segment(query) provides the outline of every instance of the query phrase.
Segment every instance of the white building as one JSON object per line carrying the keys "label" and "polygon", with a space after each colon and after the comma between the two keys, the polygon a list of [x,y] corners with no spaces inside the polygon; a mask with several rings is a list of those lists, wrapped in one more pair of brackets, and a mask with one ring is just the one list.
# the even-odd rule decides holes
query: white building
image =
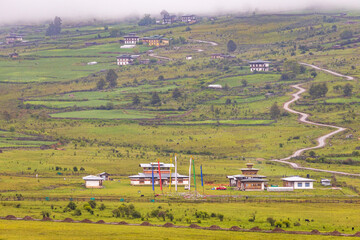
{"label": "white building", "polygon": [[192,56],[191,55],[187,55],[189,56],[186,56],[186,60],[192,60]]}
{"label": "white building", "polygon": [[222,85],[218,84],[212,84],[208,85],[208,88],[222,89]]}
{"label": "white building", "polygon": [[102,188],[102,184],[104,179],[100,177],[92,175],[88,175],[90,176],[83,177],[83,180],[85,180],[85,187],[88,188]]}
{"label": "white building", "polygon": [[284,187],[292,187],[295,189],[313,189],[313,182],[315,182],[315,180],[306,178],[304,178],[297,176],[292,176],[290,177],[282,178]]}
{"label": "white building", "polygon": [[123,65],[127,65],[131,64],[134,60],[132,56],[130,55],[120,55],[122,56],[118,56],[117,59],[117,65],[121,66]]}
{"label": "white building", "polygon": [[321,179],[320,183],[324,186],[331,186],[331,180],[327,179]]}
{"label": "white building", "polygon": [[250,63],[249,61],[250,67],[251,72],[255,71],[259,72],[260,71],[266,71],[266,72],[270,70],[270,62],[266,61],[258,60],[254,61],[250,61]]}
{"label": "white building", "polygon": [[134,45],[136,45],[139,41],[140,38],[138,36],[137,37],[135,33],[130,33],[126,36],[124,36],[124,40],[125,44]]}
{"label": "white building", "polygon": [[103,179],[104,181],[109,180],[110,180],[110,174],[106,172],[103,172],[97,175],[97,176]]}

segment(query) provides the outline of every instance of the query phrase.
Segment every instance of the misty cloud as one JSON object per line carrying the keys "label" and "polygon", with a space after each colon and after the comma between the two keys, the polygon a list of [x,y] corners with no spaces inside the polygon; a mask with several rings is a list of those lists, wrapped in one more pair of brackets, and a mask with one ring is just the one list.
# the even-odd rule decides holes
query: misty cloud
{"label": "misty cloud", "polygon": [[337,8],[342,10],[347,9],[359,9],[360,5],[358,0],[302,0],[295,1],[283,0],[226,0],[221,1],[215,0],[182,0],[178,1],[172,0],[137,0],[135,1],[127,0],[33,0],[0,0],[1,5],[0,10],[0,23],[9,23],[18,21],[22,22],[51,20],[56,14],[64,19],[93,18],[105,19],[116,18],[120,19],[132,15],[141,16],[146,13],[159,14],[161,10],[165,9],[169,12],[177,14],[182,13],[186,14],[190,13],[201,14],[209,13],[242,12],[258,10],[259,11],[278,11],[302,9],[311,7],[316,8]]}

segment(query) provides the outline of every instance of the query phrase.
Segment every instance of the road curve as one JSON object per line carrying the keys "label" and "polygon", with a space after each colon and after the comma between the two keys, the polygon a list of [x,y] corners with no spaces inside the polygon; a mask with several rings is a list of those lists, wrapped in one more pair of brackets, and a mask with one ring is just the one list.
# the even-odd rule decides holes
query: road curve
{"label": "road curve", "polygon": [[205,43],[209,44],[213,46],[217,46],[218,44],[219,43],[209,41],[201,40],[192,40],[195,42],[201,43]]}
{"label": "road curve", "polygon": [[[302,84],[298,84],[296,85],[292,85],[292,87],[299,90],[299,91],[293,94],[292,93],[293,99],[285,103],[283,107],[286,111],[299,115],[299,121],[303,123],[319,126],[327,127],[337,129],[329,133],[318,138],[317,139],[318,144],[316,146],[300,149],[296,151],[288,157],[281,159],[275,159],[270,161],[273,161],[283,163],[290,165],[293,169],[301,169],[322,172],[344,175],[352,176],[356,176],[360,177],[360,174],[355,174],[343,172],[327,170],[305,167],[303,167],[295,163],[288,161],[292,158],[300,156],[305,151],[324,147],[326,144],[326,140],[332,136],[336,134],[346,130],[346,128],[340,127],[333,125],[324,124],[320,123],[312,122],[308,120],[309,114],[297,111],[290,108],[290,105],[299,99],[300,99],[300,95],[307,90],[299,86]],[[336,76],[343,77],[349,80],[353,80],[354,78],[350,76],[346,76],[338,73],[309,64],[305,63],[300,63],[300,64],[311,67],[315,69],[327,72]]]}

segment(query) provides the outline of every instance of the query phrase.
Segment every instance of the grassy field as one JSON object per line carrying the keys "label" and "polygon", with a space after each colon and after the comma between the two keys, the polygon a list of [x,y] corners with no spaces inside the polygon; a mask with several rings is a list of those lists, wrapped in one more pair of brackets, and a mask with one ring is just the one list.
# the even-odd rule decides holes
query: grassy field
{"label": "grassy field", "polygon": [[[2,226],[1,224],[2,237],[5,239],[16,239],[25,237],[31,239],[63,239],[67,238],[76,239],[99,237],[103,239],[114,239],[114,236],[121,235],[121,239],[134,239],[135,236],[138,239],[170,239],[169,236],[173,239],[249,239],[289,239],[290,236],[291,239],[298,240],[313,239],[314,236],[278,234],[254,233],[229,232],[223,231],[210,231],[190,229],[185,229],[149,227],[110,225],[97,225],[63,223],[36,222],[10,221],[1,220]],[[329,236],[316,236],[316,239],[339,239],[339,237]]]}

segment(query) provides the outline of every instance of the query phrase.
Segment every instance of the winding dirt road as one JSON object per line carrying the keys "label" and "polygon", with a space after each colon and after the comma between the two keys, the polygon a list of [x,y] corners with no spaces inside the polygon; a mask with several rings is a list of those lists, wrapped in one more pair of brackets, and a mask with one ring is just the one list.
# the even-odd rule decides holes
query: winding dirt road
{"label": "winding dirt road", "polygon": [[[299,99],[300,99],[300,95],[307,90],[299,86],[302,84],[292,85],[293,88],[300,90],[292,95],[293,99],[285,103],[283,107],[288,112],[300,115],[299,120],[300,122],[313,125],[332,128],[336,129],[336,130],[327,134],[317,138],[318,145],[311,147],[300,149],[296,151],[288,157],[281,159],[270,160],[272,161],[284,163],[289,165],[295,169],[300,169],[337,174],[343,175],[354,176],[360,176],[360,174],[355,174],[343,172],[327,170],[312,168],[307,167],[303,167],[295,163],[288,161],[292,158],[300,156],[303,152],[308,150],[321,148],[326,145],[326,140],[332,136],[336,134],[346,130],[346,128],[340,127],[333,125],[324,124],[320,123],[312,122],[308,120],[309,114],[296,111],[290,108],[290,105]],[[338,73],[309,64],[305,63],[300,63],[300,64],[311,67],[315,69],[327,72],[333,75],[346,78],[348,80],[353,80],[354,78],[350,76],[346,76]]]}

